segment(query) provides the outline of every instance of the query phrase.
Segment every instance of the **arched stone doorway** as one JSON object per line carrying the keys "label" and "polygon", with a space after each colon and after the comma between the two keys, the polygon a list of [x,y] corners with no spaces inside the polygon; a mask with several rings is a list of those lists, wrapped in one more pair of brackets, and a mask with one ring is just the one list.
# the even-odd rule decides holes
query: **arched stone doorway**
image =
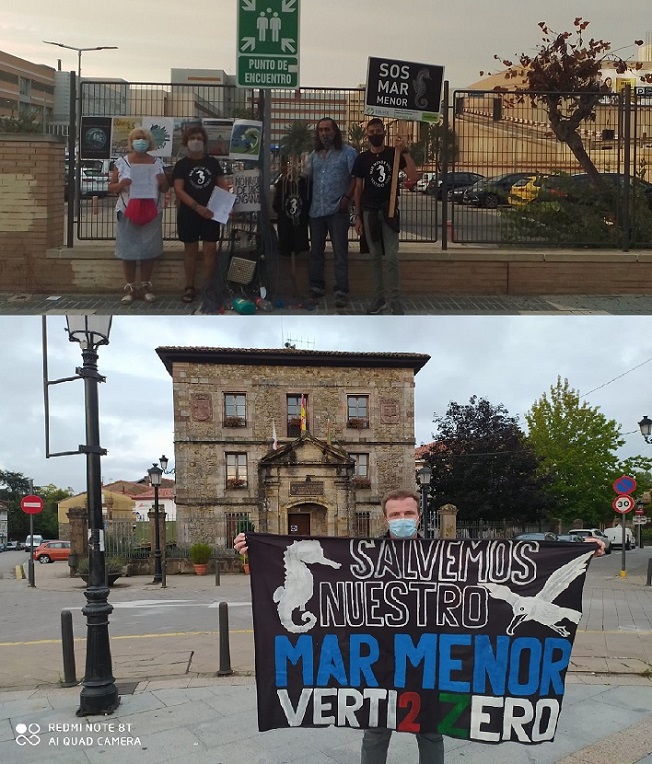
{"label": "arched stone doorway", "polygon": [[296,504],[287,508],[287,534],[300,536],[313,535],[327,535],[328,531],[327,526],[327,509],[322,505],[310,502]]}

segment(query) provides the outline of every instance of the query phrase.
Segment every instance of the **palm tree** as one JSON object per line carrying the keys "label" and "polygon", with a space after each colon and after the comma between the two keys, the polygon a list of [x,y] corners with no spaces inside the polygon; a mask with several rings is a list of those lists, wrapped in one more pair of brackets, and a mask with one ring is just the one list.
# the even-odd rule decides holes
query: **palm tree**
{"label": "palm tree", "polygon": [[291,157],[300,157],[303,153],[312,151],[314,140],[314,125],[307,121],[299,120],[293,120],[286,128],[287,132],[282,136],[280,141],[281,151],[284,156]]}
{"label": "palm tree", "polygon": [[347,139],[350,144],[359,154],[363,149],[366,138],[365,127],[359,124],[354,124],[349,127]]}

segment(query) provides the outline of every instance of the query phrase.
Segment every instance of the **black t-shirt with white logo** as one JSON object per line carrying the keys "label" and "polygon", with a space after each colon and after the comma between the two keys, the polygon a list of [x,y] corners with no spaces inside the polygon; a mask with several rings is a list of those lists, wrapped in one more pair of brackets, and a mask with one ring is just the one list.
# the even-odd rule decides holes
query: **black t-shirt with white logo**
{"label": "black t-shirt with white logo", "polygon": [[184,191],[190,195],[199,205],[205,206],[208,202],[213,189],[217,184],[217,178],[224,174],[221,164],[215,157],[206,155],[198,159],[194,159],[188,156],[176,161],[173,172],[173,181],[181,178],[184,182]]}
{"label": "black t-shirt with white logo", "polygon": [[[362,209],[380,209],[389,202],[395,149],[391,147],[385,147],[382,152],[376,153],[369,150],[362,153],[356,158],[352,172],[354,177],[363,179],[363,187],[361,203]],[[399,164],[400,170],[406,166],[406,159],[402,155]]]}

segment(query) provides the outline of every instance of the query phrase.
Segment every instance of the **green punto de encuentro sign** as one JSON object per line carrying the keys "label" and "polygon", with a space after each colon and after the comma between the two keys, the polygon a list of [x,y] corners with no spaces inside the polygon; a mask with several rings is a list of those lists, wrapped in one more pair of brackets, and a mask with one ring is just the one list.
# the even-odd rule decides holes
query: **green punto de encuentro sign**
{"label": "green punto de encuentro sign", "polygon": [[259,88],[298,88],[299,75],[299,0],[238,0],[237,65],[237,83],[238,87]]}

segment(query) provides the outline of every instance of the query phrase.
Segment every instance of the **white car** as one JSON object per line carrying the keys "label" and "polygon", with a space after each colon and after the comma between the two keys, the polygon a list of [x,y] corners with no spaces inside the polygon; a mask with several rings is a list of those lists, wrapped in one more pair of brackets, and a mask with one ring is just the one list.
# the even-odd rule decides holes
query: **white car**
{"label": "white car", "polygon": [[[614,547],[622,547],[622,525],[617,526],[605,529],[604,533]],[[625,530],[625,549],[628,550],[635,546],[634,536],[631,529],[626,527]]]}
{"label": "white car", "polygon": [[585,538],[592,536],[597,538],[605,544],[605,554],[611,554],[612,551],[610,539],[600,530],[596,528],[589,528],[587,529],[572,529],[568,531],[568,535],[579,535]]}

